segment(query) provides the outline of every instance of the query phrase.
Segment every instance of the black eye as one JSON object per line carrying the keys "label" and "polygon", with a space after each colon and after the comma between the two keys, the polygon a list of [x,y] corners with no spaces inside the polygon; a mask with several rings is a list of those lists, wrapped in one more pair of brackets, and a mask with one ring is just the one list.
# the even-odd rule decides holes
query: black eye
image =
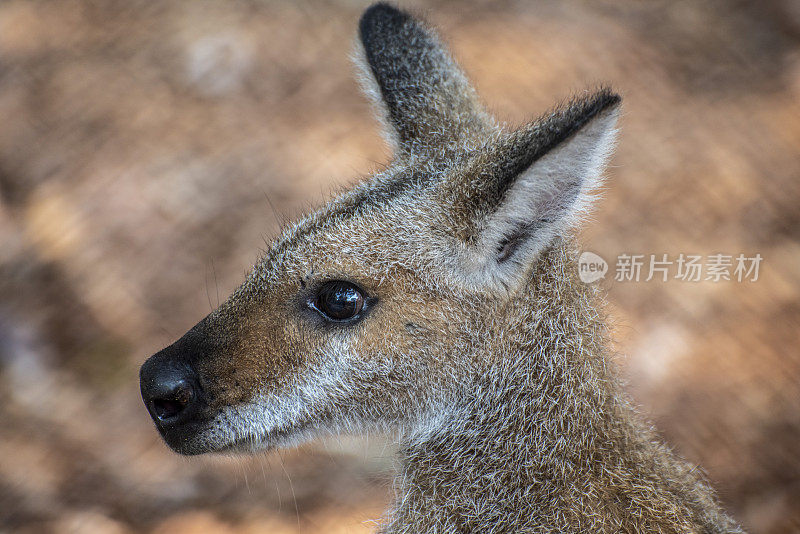
{"label": "black eye", "polygon": [[321,313],[327,318],[334,321],[345,321],[353,318],[359,315],[363,308],[364,304],[364,297],[358,288],[352,284],[345,282],[337,281],[326,283],[319,291],[315,299],[310,303],[312,307]]}

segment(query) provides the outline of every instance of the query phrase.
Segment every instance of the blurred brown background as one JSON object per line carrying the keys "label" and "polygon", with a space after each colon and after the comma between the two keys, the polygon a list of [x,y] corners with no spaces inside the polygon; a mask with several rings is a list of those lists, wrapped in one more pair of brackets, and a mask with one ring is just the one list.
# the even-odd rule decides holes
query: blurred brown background
{"label": "blurred brown background", "polygon": [[[364,99],[359,95],[348,58],[363,2],[67,0],[57,2],[8,0],[0,3],[0,532],[362,532],[372,529],[390,496],[391,448],[384,441],[343,438],[253,459],[179,458],[159,441],[138,396],[138,366],[150,354],[177,338],[235,288],[281,220],[321,201],[333,187],[353,182],[389,159]],[[800,5],[795,1],[472,1],[410,2],[438,25],[490,106],[503,119],[518,122],[536,115],[573,91],[610,81],[626,97],[618,152],[612,163],[606,196],[584,236],[587,247],[613,263],[619,253],[763,255],[758,282],[613,282],[613,268],[605,282],[615,314],[621,364],[637,402],[680,453],[706,469],[729,509],[754,533],[800,532],[800,127]]]}

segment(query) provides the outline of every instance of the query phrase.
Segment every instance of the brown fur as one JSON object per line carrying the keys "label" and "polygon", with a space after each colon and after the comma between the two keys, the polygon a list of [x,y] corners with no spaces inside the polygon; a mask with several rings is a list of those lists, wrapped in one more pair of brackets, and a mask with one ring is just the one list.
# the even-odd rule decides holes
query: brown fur
{"label": "brown fur", "polygon": [[[577,281],[571,231],[596,187],[602,162],[611,142],[619,97],[605,89],[567,103],[535,122],[514,131],[499,127],[482,109],[469,83],[431,30],[401,11],[380,3],[366,11],[360,26],[365,85],[382,109],[389,139],[397,145],[396,159],[385,170],[283,231],[244,283],[224,304],[146,366],[185,363],[196,372],[205,403],[201,414],[167,442],[182,454],[263,449],[291,445],[324,432],[387,430],[397,433],[401,446],[397,498],[381,532],[742,532],[720,508],[700,472],[675,457],[634,414],[611,369],[602,302],[594,289]],[[329,322],[305,304],[330,280],[347,280],[361,288],[369,301],[361,317],[347,324]]]}

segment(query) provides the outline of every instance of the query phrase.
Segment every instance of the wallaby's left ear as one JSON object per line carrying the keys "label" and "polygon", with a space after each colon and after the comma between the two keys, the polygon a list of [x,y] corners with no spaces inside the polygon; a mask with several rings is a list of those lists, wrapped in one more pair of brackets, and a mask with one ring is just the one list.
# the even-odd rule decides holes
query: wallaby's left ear
{"label": "wallaby's left ear", "polygon": [[360,48],[357,52],[356,62],[362,71],[362,81],[366,92],[381,113],[387,135],[400,157],[411,155],[430,156],[447,152],[448,148],[462,148],[471,141],[478,142],[494,128],[494,119],[482,108],[475,91],[436,34],[421,21],[387,3],[377,3],[366,10],[359,23]]}
{"label": "wallaby's left ear", "polygon": [[557,237],[567,232],[590,207],[592,196],[600,184],[605,161],[613,149],[620,97],[609,90],[603,89],[585,98],[575,100],[522,129],[503,135],[484,152],[476,155],[471,164],[471,171],[461,172],[444,181],[439,192],[439,202],[446,207],[451,236],[455,238],[454,270],[470,286],[497,287],[512,291],[520,286],[539,253]]}

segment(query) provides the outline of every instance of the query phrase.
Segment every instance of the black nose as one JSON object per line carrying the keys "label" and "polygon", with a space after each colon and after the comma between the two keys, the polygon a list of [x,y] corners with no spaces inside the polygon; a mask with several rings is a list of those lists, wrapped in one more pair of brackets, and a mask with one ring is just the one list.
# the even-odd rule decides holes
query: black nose
{"label": "black nose", "polygon": [[153,397],[150,403],[150,411],[160,421],[165,422],[176,418],[189,407],[194,400],[195,396],[194,390],[187,380],[180,379],[175,381],[159,383],[157,387],[152,393]]}
{"label": "black nose", "polygon": [[198,411],[200,391],[192,372],[187,366],[155,360],[150,360],[141,368],[141,389],[143,400],[154,421],[162,428],[170,427],[186,421]]}

